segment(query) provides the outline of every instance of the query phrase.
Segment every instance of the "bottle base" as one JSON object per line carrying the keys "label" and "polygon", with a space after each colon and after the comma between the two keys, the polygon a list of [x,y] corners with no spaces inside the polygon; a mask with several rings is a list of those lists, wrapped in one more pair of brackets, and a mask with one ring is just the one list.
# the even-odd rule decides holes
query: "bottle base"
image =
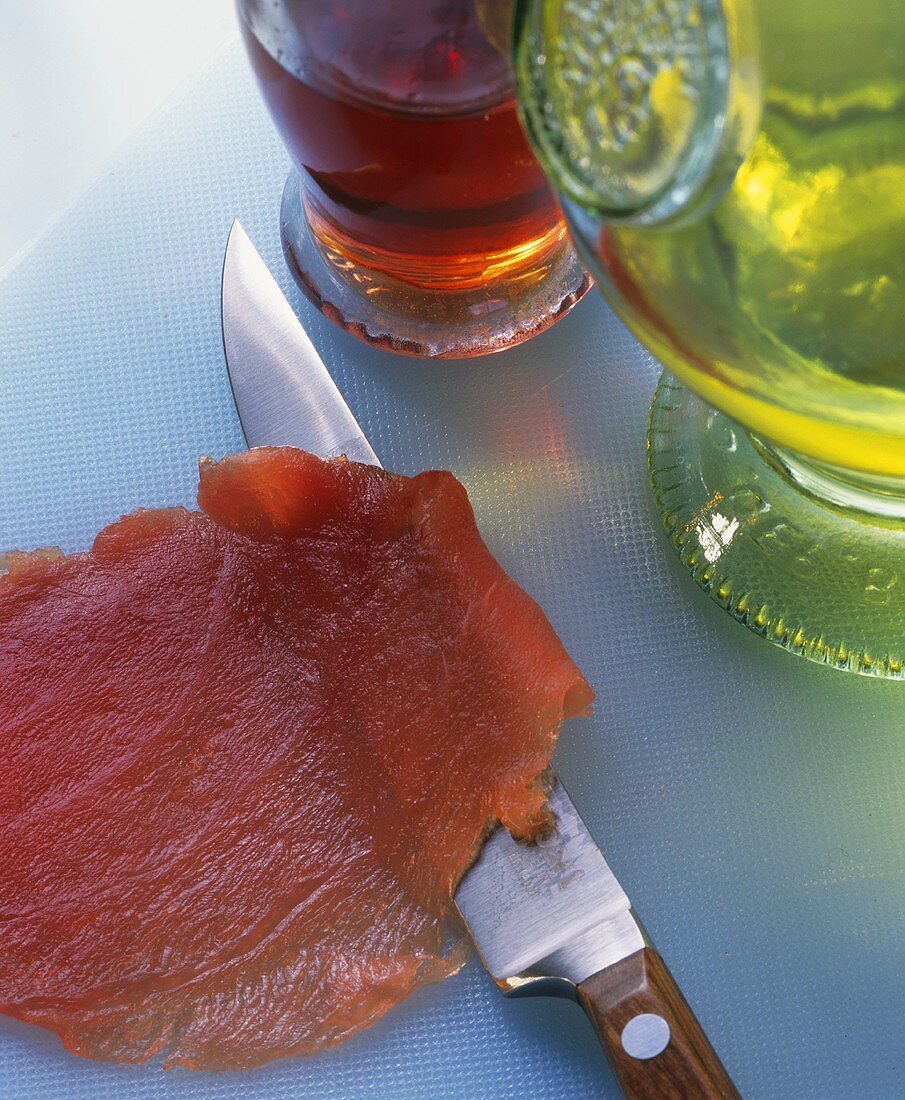
{"label": "bottle base", "polygon": [[564,316],[584,295],[593,283],[564,232],[562,238],[540,256],[533,258],[523,267],[489,279],[479,286],[457,289],[422,287],[393,277],[359,262],[312,231],[305,209],[301,176],[293,169],[284,187],[280,218],[281,237],[287,265],[301,290],[330,320],[366,342],[397,353],[430,358],[466,358],[505,350],[538,334]]}
{"label": "bottle base", "polygon": [[872,494],[868,483],[857,481],[857,492],[826,492],[828,475],[838,488],[840,477],[761,443],[664,373],[652,403],[647,445],[649,469],[656,507],[675,551],[698,585],[740,622],[777,645],[820,664],[872,676],[905,679],[905,522],[886,483]]}

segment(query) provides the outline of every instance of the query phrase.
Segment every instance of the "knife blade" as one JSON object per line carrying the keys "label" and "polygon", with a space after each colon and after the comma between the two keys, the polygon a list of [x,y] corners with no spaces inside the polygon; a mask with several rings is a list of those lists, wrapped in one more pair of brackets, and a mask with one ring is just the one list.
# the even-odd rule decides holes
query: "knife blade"
{"label": "knife blade", "polygon": [[[547,781],[555,826],[533,846],[517,842],[500,826],[493,831],[457,889],[456,906],[488,971],[506,995],[546,994],[576,998],[592,1020],[625,1095],[632,1097],[738,1097],[736,1090],[659,956],[649,945],[627,897],[552,768]],[[287,300],[238,220],[230,231],[222,274],[221,313],[224,348],[235,404],[248,446],[291,444],[326,457],[343,454],[359,462],[381,464]]]}
{"label": "knife blade", "polygon": [[238,220],[230,231],[224,261],[221,286],[221,319],[224,350],[236,408],[248,446],[292,445],[329,458],[343,453],[353,461],[379,465],[378,459],[291,307]]}

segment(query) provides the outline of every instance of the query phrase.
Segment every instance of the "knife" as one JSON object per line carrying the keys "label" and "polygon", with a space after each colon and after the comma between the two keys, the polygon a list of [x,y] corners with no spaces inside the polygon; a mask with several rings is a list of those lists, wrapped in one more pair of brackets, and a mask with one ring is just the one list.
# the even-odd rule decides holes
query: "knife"
{"label": "knife", "polygon": [[[592,1021],[625,1096],[632,1098],[735,1098],[739,1095],[665,965],[648,941],[626,895],[552,769],[549,776],[549,802],[556,826],[534,846],[518,843],[501,827],[492,833],[456,891],[456,906],[488,971],[506,996],[552,995],[576,998]],[[291,445],[328,457],[344,454],[355,461],[379,465],[379,461],[291,307],[238,220],[230,231],[224,262],[221,293],[223,345],[236,408],[248,446]]]}

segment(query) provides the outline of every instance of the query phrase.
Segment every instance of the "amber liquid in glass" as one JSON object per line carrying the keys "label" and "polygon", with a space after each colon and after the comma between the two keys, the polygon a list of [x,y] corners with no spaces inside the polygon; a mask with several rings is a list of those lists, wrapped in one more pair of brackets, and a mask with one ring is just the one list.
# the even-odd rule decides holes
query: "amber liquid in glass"
{"label": "amber liquid in glass", "polygon": [[543,258],[564,239],[565,229],[555,201],[520,129],[507,59],[485,38],[472,0],[395,0],[346,0],[341,4],[317,0],[294,4],[284,0],[272,10],[269,5],[243,5],[241,25],[251,61],[271,115],[303,176],[303,197],[308,222],[322,245],[355,263],[413,285],[440,290],[473,288],[516,272],[543,278]]}

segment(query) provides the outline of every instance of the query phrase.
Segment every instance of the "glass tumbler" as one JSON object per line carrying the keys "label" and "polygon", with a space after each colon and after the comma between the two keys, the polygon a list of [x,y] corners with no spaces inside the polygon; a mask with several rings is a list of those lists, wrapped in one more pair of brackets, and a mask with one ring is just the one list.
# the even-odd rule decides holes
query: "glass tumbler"
{"label": "glass tumbler", "polygon": [[519,127],[508,47],[510,0],[237,0],[241,31],[261,92],[295,165],[282,194],[281,231],[285,255],[299,287],[332,320],[366,341],[399,352],[422,356],[465,357],[500,350],[531,337],[565,314],[587,290],[591,280],[574,252],[556,201]]}

